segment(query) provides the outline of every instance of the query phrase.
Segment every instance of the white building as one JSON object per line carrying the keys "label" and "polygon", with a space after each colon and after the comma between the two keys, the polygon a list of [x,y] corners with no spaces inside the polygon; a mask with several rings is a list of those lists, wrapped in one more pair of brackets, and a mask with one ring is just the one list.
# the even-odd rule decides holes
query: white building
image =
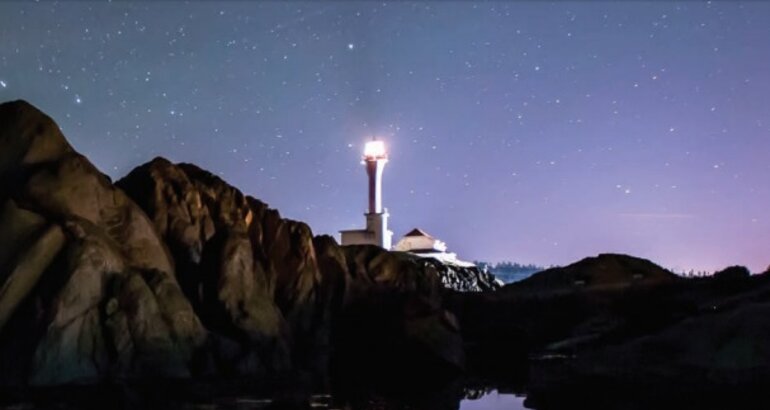
{"label": "white building", "polygon": [[[376,245],[391,251],[393,233],[388,228],[389,213],[382,205],[382,178],[384,167],[388,161],[388,157],[383,141],[374,140],[369,142],[365,145],[362,163],[365,165],[368,178],[368,211],[365,215],[366,225],[365,229],[341,230],[341,245],[359,245],[363,244]],[[423,231],[415,228],[404,236],[392,249],[396,251],[407,252],[421,257],[434,258],[442,262],[462,267],[470,267],[475,265],[458,259],[455,253],[447,252],[446,244]]]}
{"label": "white building", "polygon": [[408,252],[423,257],[427,257],[434,258],[442,262],[459,266],[467,267],[476,266],[471,263],[457,259],[457,255],[451,252],[447,252],[447,247],[444,242],[433,237],[420,229],[415,228],[404,236],[395,246],[393,250],[397,251]]}
{"label": "white building", "polygon": [[371,244],[390,250],[392,242],[392,233],[388,228],[388,211],[382,207],[382,175],[385,164],[389,161],[383,141],[369,141],[364,148],[363,163],[366,167],[368,179],[368,211],[365,215],[366,219],[366,229],[345,230],[341,231],[341,245]]}

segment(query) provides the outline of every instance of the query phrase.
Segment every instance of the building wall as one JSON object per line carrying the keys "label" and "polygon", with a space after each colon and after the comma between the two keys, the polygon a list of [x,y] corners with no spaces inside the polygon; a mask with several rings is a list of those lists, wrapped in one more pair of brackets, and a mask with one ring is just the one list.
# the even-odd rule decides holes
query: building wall
{"label": "building wall", "polygon": [[375,233],[370,231],[364,230],[353,230],[349,231],[341,231],[341,245],[360,245],[364,244],[379,245]]}

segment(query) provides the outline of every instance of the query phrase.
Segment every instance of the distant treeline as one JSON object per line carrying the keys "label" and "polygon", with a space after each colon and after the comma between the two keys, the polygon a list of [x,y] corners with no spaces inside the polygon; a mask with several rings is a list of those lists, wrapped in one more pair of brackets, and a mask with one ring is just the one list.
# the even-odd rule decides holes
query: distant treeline
{"label": "distant treeline", "polygon": [[704,277],[711,276],[715,273],[714,272],[703,270],[695,270],[691,269],[688,271],[672,271],[676,274],[683,277]]}
{"label": "distant treeline", "polygon": [[535,273],[546,269],[546,267],[534,265],[535,264],[523,264],[507,261],[495,263],[492,263],[480,261],[473,261],[480,269],[493,274],[502,281],[506,283],[510,283],[522,280],[530,276]]}
{"label": "distant treeline", "polygon": [[[725,268],[719,271],[712,272],[703,270],[674,271],[675,274],[685,277],[692,278],[706,277],[710,276],[725,277],[733,277],[737,276],[739,277],[752,275],[749,269],[744,266],[734,265]],[[770,274],[770,266],[762,274]]]}

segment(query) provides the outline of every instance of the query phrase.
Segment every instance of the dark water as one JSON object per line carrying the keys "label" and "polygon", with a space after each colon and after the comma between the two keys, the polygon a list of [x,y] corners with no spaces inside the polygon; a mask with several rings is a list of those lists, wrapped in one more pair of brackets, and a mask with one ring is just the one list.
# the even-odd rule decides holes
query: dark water
{"label": "dark water", "polygon": [[162,392],[157,392],[150,396],[139,394],[104,395],[97,390],[74,396],[69,394],[38,392],[21,400],[8,400],[0,395],[0,410],[35,410],[112,409],[215,410],[431,410],[521,410],[525,409],[552,410],[605,409],[629,410],[656,409],[697,410],[714,409],[768,409],[768,398],[763,389],[754,389],[746,394],[733,392],[714,395],[713,389],[698,392],[689,391],[677,396],[661,396],[659,389],[641,386],[635,391],[615,391],[612,387],[603,385],[584,386],[578,391],[553,391],[545,394],[532,392],[528,399],[522,395],[494,389],[472,389],[429,391],[417,396],[410,394],[403,396],[368,392],[349,398],[333,397],[327,394],[268,398],[250,394],[200,395],[195,399],[179,396],[165,398]]}
{"label": "dark water", "polygon": [[[348,404],[336,403],[330,395],[313,395],[305,402],[289,404],[284,402],[264,398],[244,396],[223,397],[201,402],[168,401],[129,406],[117,399],[111,403],[115,406],[106,408],[157,408],[187,410],[246,410],[295,409],[342,410],[361,408]],[[495,390],[491,390],[480,395],[464,398],[459,403],[458,410],[518,410],[525,409],[524,403],[524,397],[512,394],[500,393]],[[63,410],[101,407],[85,402],[74,400],[62,400],[54,402],[46,401],[42,402],[26,401],[10,404],[0,405],[0,409],[7,410],[59,409]],[[418,409],[422,407],[405,406],[391,407],[391,403],[384,402],[380,399],[372,399],[367,409],[413,408]]]}
{"label": "dark water", "polygon": [[348,392],[336,397],[329,394],[308,394],[294,388],[272,395],[246,393],[238,386],[235,390],[227,392],[220,386],[212,390],[210,386],[191,387],[187,385],[163,387],[146,385],[141,387],[113,386],[74,387],[26,391],[14,397],[0,391],[0,410],[20,410],[55,409],[60,410],[83,409],[153,409],[176,410],[297,410],[301,409],[334,410],[498,410],[506,409],[517,410],[525,409],[523,396],[489,387],[467,387],[462,381],[431,389],[419,390],[388,391],[372,390]]}
{"label": "dark water", "polygon": [[[459,410],[519,410],[526,409],[523,403],[525,398],[512,394],[498,393],[495,389],[479,397],[467,398],[461,400],[459,404]],[[231,398],[210,403],[189,405],[188,409],[195,410],[250,410],[269,409],[277,404],[271,400],[252,398]],[[330,396],[322,395],[316,395],[311,398],[309,404],[310,409],[327,410],[340,410],[348,408],[343,404],[335,404]],[[384,404],[375,402],[371,404],[375,406]]]}
{"label": "dark water", "polygon": [[123,410],[144,409],[183,410],[431,410],[568,410],[591,409],[633,410],[652,409],[700,410],[713,409],[770,409],[770,397],[767,393],[770,379],[761,375],[751,382],[732,384],[722,382],[705,385],[684,380],[673,383],[657,380],[639,379],[632,382],[594,379],[582,380],[569,376],[560,366],[550,372],[559,378],[542,378],[543,372],[532,372],[528,378],[513,377],[510,372],[494,377],[468,374],[442,378],[440,373],[420,374],[411,368],[399,373],[372,372],[366,373],[345,373],[345,384],[336,379],[329,386],[330,394],[312,394],[317,389],[294,378],[269,386],[267,380],[247,380],[211,381],[193,385],[189,381],[160,386],[156,384],[96,386],[30,390],[9,394],[0,390],[0,410],[75,409]]}

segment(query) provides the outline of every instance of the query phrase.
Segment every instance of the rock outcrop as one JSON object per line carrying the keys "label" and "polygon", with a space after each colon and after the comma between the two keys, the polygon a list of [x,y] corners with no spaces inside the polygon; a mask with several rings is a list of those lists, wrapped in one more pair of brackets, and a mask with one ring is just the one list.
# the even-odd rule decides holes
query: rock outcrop
{"label": "rock outcrop", "polygon": [[[115,184],[70,146],[53,120],[29,104],[19,101],[0,104],[0,385],[50,385],[130,380],[276,376],[290,374],[304,378],[323,379],[332,359],[334,341],[353,346],[379,343],[346,326],[353,325],[376,332],[382,323],[358,314],[370,309],[388,317],[404,353],[416,348],[424,355],[456,369],[463,365],[462,341],[456,318],[443,307],[444,283],[467,291],[493,288],[492,277],[373,247],[341,247],[329,236],[314,237],[307,224],[286,219],[264,203],[246,195],[210,173],[190,164],[174,164],[160,157],[142,165]],[[371,351],[351,349],[341,356],[365,362]]]}
{"label": "rock outcrop", "polygon": [[444,263],[432,258],[422,258],[427,268],[434,269],[442,279],[442,283],[445,288],[460,292],[483,292],[494,291],[502,288],[505,284],[492,274],[481,269],[476,266],[464,266],[448,263]]}
{"label": "rock outcrop", "polygon": [[59,384],[96,382],[112,376],[189,377],[193,352],[206,340],[206,332],[176,282],[172,261],[161,239],[142,210],[84,157],[73,150],[51,119],[24,101],[0,105],[0,199],[3,209],[0,224],[0,279],[3,283],[0,293],[0,372],[3,383]]}
{"label": "rock outcrop", "polygon": [[[276,303],[279,299],[289,316],[309,299],[318,280],[314,256],[306,247],[312,239],[309,229],[302,224],[284,220],[276,212],[257,200],[245,196],[219,179],[191,165],[175,165],[162,158],[156,159],[134,170],[117,184],[144,209],[172,254],[176,269],[176,277],[204,326],[218,335],[221,340],[211,345],[218,369],[207,369],[235,375],[264,373],[270,370],[287,370],[291,365],[289,338],[290,325]],[[281,261],[294,264],[290,278],[279,277],[282,265],[272,263],[274,254]],[[301,288],[297,294],[279,287],[293,281]]]}

